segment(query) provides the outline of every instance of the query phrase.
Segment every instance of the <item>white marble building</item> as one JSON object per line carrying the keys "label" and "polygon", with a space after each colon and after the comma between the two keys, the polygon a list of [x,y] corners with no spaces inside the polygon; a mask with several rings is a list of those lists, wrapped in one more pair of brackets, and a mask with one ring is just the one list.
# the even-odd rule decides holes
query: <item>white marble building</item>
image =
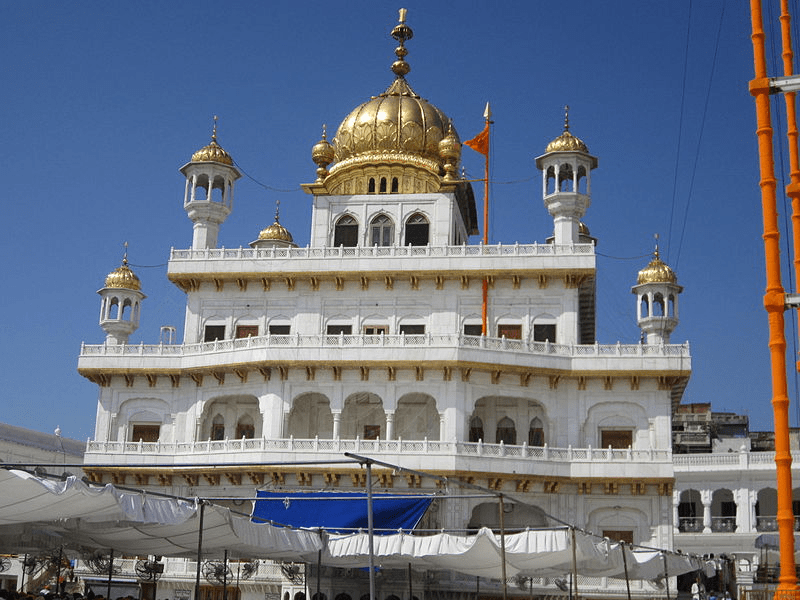
{"label": "white marble building", "polygon": [[[405,44],[411,31],[402,21],[391,33],[399,43],[390,87],[347,114],[330,143],[324,136],[313,148],[317,180],[302,187],[313,196],[310,245],[299,249],[278,220],[240,249],[217,249],[217,233],[234,206],[234,188],[240,172],[214,138],[180,169],[186,180],[183,205],[193,225],[193,247],[171,251],[167,276],[187,294],[183,343],[127,345],[147,304],[138,279],[126,263],[111,273],[100,291],[104,343],[83,345],[77,369],[99,387],[96,429],[85,455],[93,481],[135,484],[185,496],[252,497],[255,489],[355,489],[365,486],[363,470],[353,465],[279,465],[287,461],[324,461],[351,451],[416,470],[463,479],[513,496],[504,524],[511,529],[555,524],[546,514],[601,534],[648,546],[673,547],[674,475],[671,448],[671,410],[679,401],[692,369],[688,345],[669,343],[678,319],[679,284],[673,271],[656,256],[638,275],[630,306],[645,339],[638,345],[604,344],[595,339],[595,244],[582,220],[591,205],[591,175],[598,161],[566,125],[535,161],[542,175],[541,198],[554,223],[554,238],[522,244],[479,244],[476,205],[471,185],[458,177],[461,142],[446,113],[415,94],[408,83]],[[426,527],[460,530],[498,525],[497,502],[487,498],[440,499],[423,521]],[[436,489],[435,481],[376,468],[379,488],[399,492]],[[327,597],[361,597],[359,581],[330,578],[323,591]]]}

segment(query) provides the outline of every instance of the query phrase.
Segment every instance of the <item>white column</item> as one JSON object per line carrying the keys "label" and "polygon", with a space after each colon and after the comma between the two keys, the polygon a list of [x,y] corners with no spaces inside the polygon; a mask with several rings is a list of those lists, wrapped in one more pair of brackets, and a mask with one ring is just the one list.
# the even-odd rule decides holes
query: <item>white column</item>
{"label": "white column", "polygon": [[673,494],[673,533],[679,533],[679,524],[680,526],[678,507],[679,509],[680,497],[680,491],[674,489]]}
{"label": "white column", "polygon": [[711,511],[712,494],[710,490],[701,490],[701,501],[703,505],[703,533],[710,533],[712,524]]}
{"label": "white column", "polygon": [[447,422],[445,411],[439,414],[439,440],[445,442],[447,429],[446,424],[446,420]]}
{"label": "white column", "polygon": [[332,433],[333,439],[339,440],[340,435],[341,413],[340,410],[338,411],[332,411],[333,419],[333,435]]}
{"label": "white column", "polygon": [[394,411],[386,411],[386,430],[385,439],[390,440],[394,439],[394,418],[395,414]]}

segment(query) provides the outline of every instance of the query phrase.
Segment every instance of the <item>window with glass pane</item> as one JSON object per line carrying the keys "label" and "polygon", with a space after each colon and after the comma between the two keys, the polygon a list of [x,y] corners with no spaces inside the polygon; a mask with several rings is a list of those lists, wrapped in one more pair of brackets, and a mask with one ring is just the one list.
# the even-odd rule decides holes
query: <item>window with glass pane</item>
{"label": "window with glass pane", "polygon": [[290,325],[281,325],[275,324],[277,325],[269,325],[268,330],[270,335],[290,335]]}
{"label": "window with glass pane", "polygon": [[426,246],[429,242],[429,224],[427,219],[422,214],[416,213],[410,217],[406,223],[405,245],[418,246]]}
{"label": "window with glass pane", "polygon": [[425,325],[420,325],[408,324],[406,325],[400,325],[399,330],[401,334],[410,335],[423,335],[425,332]]}
{"label": "window with glass pane", "polygon": [[389,246],[393,244],[393,223],[389,217],[385,215],[380,215],[374,218],[370,227],[370,244],[373,246]]}
{"label": "window with glass pane", "polygon": [[240,338],[253,337],[258,336],[258,325],[239,325],[236,329],[236,338]]}
{"label": "window with glass pane", "polygon": [[632,446],[632,436],[633,432],[629,430],[601,430],[601,448],[626,449]]}
{"label": "window with glass pane", "polygon": [[353,247],[357,246],[358,240],[358,223],[351,215],[345,215],[338,220],[335,226],[333,246],[336,247],[342,246],[347,247]]}
{"label": "window with glass pane", "polygon": [[500,324],[497,329],[498,331],[498,337],[504,337],[508,339],[521,339],[521,324]]}
{"label": "window with glass pane", "polygon": [[548,341],[555,342],[556,330],[556,324],[534,324],[534,341],[543,342]]}
{"label": "window with glass pane", "polygon": [[337,335],[341,334],[348,335],[352,334],[352,325],[337,324],[327,325],[326,332],[327,335]]}
{"label": "window with glass pane", "polygon": [[204,332],[204,342],[212,342],[219,339],[224,339],[225,333],[225,325],[206,325]]}

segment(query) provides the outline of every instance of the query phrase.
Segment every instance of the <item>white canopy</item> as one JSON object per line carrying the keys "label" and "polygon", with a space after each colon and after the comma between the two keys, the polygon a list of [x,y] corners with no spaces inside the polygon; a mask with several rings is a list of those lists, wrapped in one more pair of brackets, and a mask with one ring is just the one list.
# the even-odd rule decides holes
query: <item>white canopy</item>
{"label": "white canopy", "polygon": [[[200,502],[119,489],[112,485],[92,486],[72,476],[62,480],[43,479],[22,471],[0,469],[0,553],[36,552],[61,545],[75,549],[110,549],[132,555],[196,556],[198,545]],[[506,576],[559,577],[573,570],[572,540],[575,539],[575,561],[579,575],[625,577],[622,550],[624,548],[629,579],[655,579],[664,575],[665,566],[670,577],[702,568],[699,559],[656,551],[632,551],[630,547],[566,528],[531,530],[505,536]],[[324,565],[354,567],[369,565],[369,536],[365,533],[330,536],[326,541],[317,532],[260,524],[209,503],[203,510],[203,556],[220,556],[226,549],[241,557],[293,561],[316,562],[321,549]],[[374,564],[387,568],[448,569],[480,577],[498,579],[502,577],[501,540],[486,528],[471,536],[443,533],[427,536],[402,533],[374,537]]]}
{"label": "white canopy", "polygon": [[[143,493],[120,490],[111,485],[101,487],[91,486],[73,476],[62,481],[43,479],[22,471],[0,469],[0,552],[17,553],[62,545],[74,548],[113,548],[117,551],[138,555],[194,556],[197,552],[200,514],[200,503]],[[224,549],[235,549],[242,557],[299,560],[302,556],[314,554],[322,548],[322,540],[317,532],[277,527],[267,524],[255,524],[246,517],[234,515],[227,508],[207,504],[203,511],[203,555],[222,554]]]}
{"label": "white canopy", "polygon": [[[387,568],[403,568],[409,566],[421,568],[450,569],[476,576],[498,579],[502,577],[501,538],[485,527],[473,536],[460,536],[444,533],[428,536],[413,535],[402,533],[374,538],[374,564]],[[656,579],[663,576],[666,568],[670,577],[702,568],[701,560],[692,557],[657,551],[632,551],[630,547],[575,531],[575,562],[579,574],[589,576],[626,577],[622,553],[624,547],[628,575],[632,579]],[[506,576],[551,577],[560,576],[573,571],[572,530],[566,528],[530,530],[505,536]],[[368,565],[369,539],[366,533],[332,536],[329,540],[322,560],[324,564],[354,567]]]}

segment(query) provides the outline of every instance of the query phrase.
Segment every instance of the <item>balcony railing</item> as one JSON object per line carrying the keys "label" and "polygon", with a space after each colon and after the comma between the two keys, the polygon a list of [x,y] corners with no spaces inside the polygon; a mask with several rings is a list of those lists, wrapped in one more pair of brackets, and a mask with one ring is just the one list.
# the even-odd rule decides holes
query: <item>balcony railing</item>
{"label": "balcony railing", "polygon": [[702,517],[679,517],[679,531],[687,533],[698,533],[703,531],[703,521]]}
{"label": "balcony railing", "polygon": [[178,345],[161,344],[157,345],[121,345],[102,344],[94,345],[82,344],[80,356],[107,355],[187,356],[263,348],[334,348],[381,347],[398,348],[407,347],[448,348],[476,348],[504,352],[567,357],[634,357],[653,356],[690,357],[689,343],[674,345],[616,344],[610,345],[571,345],[481,336],[471,336],[460,334],[426,335],[329,335],[321,334],[303,335],[284,335],[253,336],[239,339],[218,340],[213,342]]}
{"label": "balcony railing", "polygon": [[391,455],[406,454],[523,459],[560,463],[590,462],[625,462],[670,463],[673,457],[670,450],[645,450],[601,448],[569,448],[533,447],[526,444],[518,445],[493,444],[450,441],[406,440],[320,439],[302,439],[290,437],[282,439],[253,438],[248,439],[167,443],[161,442],[87,441],[86,454],[165,455],[209,455],[229,453],[235,461],[239,456],[243,462],[251,461],[255,454],[300,452],[304,453],[329,455],[347,452],[366,453],[373,455]]}
{"label": "balcony railing", "polygon": [[196,260],[201,261],[235,259],[297,259],[350,258],[422,257],[527,256],[582,255],[594,255],[594,244],[535,244],[434,246],[370,246],[342,247],[268,248],[261,249],[245,248],[171,249],[170,260]]}
{"label": "balcony railing", "polygon": [[730,533],[736,530],[736,517],[711,517],[711,528],[712,532]]}
{"label": "balcony railing", "polygon": [[[756,530],[760,532],[767,532],[778,531],[777,516],[756,516]],[[800,516],[794,516],[794,531],[800,531]]]}

